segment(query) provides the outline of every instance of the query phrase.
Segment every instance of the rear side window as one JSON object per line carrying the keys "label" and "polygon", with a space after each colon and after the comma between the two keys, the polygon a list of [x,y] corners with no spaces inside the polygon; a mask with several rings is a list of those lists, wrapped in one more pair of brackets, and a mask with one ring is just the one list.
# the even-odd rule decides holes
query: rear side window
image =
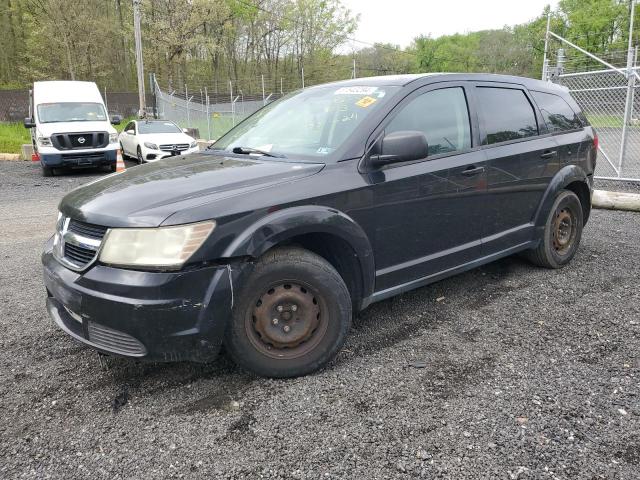
{"label": "rear side window", "polygon": [[531,93],[542,114],[548,129],[552,133],[583,128],[581,122],[578,116],[566,101],[558,95],[532,91]]}
{"label": "rear side window", "polygon": [[417,97],[404,106],[401,110],[385,129],[386,134],[407,130],[423,132],[427,138],[429,155],[435,155],[464,150],[471,147],[471,140],[469,116],[466,99],[463,89],[459,87],[454,87],[427,92]]}
{"label": "rear side window", "polygon": [[519,89],[514,89],[490,87],[476,87],[481,123],[484,127],[485,137],[481,140],[484,145],[519,139],[538,135],[538,127],[533,107],[523,91]]}

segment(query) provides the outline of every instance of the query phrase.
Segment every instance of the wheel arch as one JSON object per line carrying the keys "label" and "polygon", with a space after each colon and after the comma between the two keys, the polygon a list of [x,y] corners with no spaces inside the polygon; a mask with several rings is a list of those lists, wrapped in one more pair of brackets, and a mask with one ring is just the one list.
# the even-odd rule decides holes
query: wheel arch
{"label": "wheel arch", "polygon": [[272,248],[290,245],[296,245],[309,250],[327,260],[338,272],[346,283],[352,298],[353,307],[355,311],[365,308],[364,300],[370,297],[373,292],[375,279],[375,269],[373,251],[368,237],[359,225],[350,217],[344,213],[332,208],[321,206],[298,206],[288,208],[271,213],[246,229],[228,246],[223,255],[225,258],[242,257],[258,258]]}
{"label": "wheel arch", "polygon": [[580,200],[583,210],[583,223],[586,224],[590,214],[591,206],[591,191],[588,176],[578,165],[567,165],[559,170],[549,184],[537,209],[534,219],[534,224],[538,227],[543,227],[547,217],[547,213],[550,209],[558,193],[563,190],[569,190],[575,193]]}

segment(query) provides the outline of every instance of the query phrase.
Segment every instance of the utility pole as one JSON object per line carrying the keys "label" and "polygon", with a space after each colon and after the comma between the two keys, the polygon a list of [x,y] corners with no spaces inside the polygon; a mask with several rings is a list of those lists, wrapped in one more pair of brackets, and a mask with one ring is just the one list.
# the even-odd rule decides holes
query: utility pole
{"label": "utility pole", "polygon": [[551,9],[549,5],[548,7],[549,9],[547,15],[546,31],[545,36],[544,50],[542,72],[542,80],[548,80],[548,59],[547,57],[548,53],[549,37],[550,29],[551,13]]}
{"label": "utility pole", "polygon": [[144,67],[143,65],[142,44],[140,21],[140,4],[141,0],[133,0],[134,20],[134,34],[135,44],[136,64],[139,100],[139,110],[138,114],[141,119],[146,115],[145,103]]}

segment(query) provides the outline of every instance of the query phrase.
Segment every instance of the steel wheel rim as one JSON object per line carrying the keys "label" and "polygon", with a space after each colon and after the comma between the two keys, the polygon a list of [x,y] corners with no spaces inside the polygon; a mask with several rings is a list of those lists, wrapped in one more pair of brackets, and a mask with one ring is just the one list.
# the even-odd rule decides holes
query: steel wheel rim
{"label": "steel wheel rim", "polygon": [[272,284],[254,299],[248,310],[245,320],[245,329],[249,339],[254,347],[261,353],[269,357],[279,359],[293,359],[306,355],[315,349],[325,336],[328,325],[328,319],[326,303],[317,290],[304,282],[296,281],[282,281]]}
{"label": "steel wheel rim", "polygon": [[560,255],[565,255],[572,248],[577,232],[576,223],[577,217],[571,208],[567,207],[557,209],[553,220],[552,237],[552,244],[555,251]]}

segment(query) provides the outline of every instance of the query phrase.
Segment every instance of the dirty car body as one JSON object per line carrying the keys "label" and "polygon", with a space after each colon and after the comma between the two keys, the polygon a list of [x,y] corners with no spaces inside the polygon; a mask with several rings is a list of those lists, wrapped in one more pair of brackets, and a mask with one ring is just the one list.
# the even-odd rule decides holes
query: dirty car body
{"label": "dirty car body", "polygon": [[[62,199],[56,235],[50,239],[42,256],[49,314],[62,329],[76,339],[105,353],[159,361],[208,361],[218,353],[242,289],[262,255],[281,245],[298,245],[331,263],[347,285],[354,312],[375,302],[541,244],[548,212],[560,191],[574,192],[580,199],[584,223],[588,218],[596,152],[594,132],[565,89],[535,80],[498,75],[434,74],[358,79],[307,89],[302,95],[329,88],[338,99],[345,124],[359,116],[348,135],[331,145],[315,144],[302,153],[271,156],[239,150],[222,140],[212,150],[129,169],[79,188]],[[179,268],[131,267],[102,261],[103,246],[111,231],[191,225],[215,221],[215,228]],[[454,139],[445,133],[433,134],[441,123],[437,116],[427,125],[429,141],[423,158],[391,159],[384,155],[387,144],[401,150],[413,142],[420,148],[419,125],[406,113],[421,97],[439,91],[429,105],[460,126]],[[498,89],[525,99],[534,122],[515,132],[495,123],[491,90]],[[562,100],[576,115],[560,120],[541,107],[546,94]],[[272,148],[267,140],[250,146],[269,154]],[[439,108],[460,100],[457,108]]]}

